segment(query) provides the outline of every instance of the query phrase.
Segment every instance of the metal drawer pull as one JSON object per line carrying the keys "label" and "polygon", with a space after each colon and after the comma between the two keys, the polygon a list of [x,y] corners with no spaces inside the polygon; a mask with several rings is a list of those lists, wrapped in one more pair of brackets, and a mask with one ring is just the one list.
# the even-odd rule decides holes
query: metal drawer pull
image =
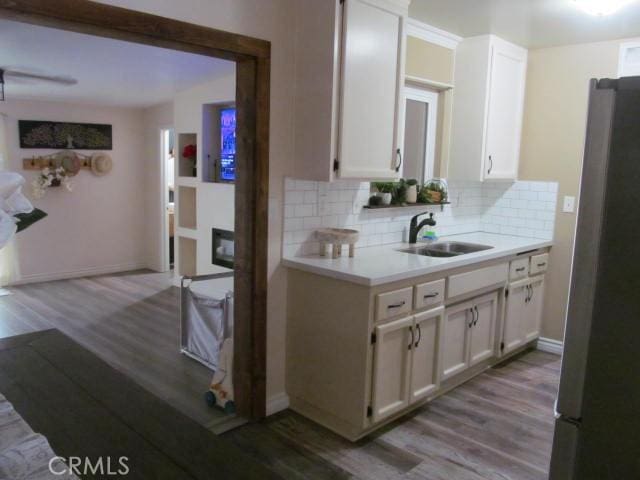
{"label": "metal drawer pull", "polygon": [[434,298],[438,296],[439,294],[439,292],[436,292],[434,293],[425,294],[424,296],[424,299],[430,298]]}
{"label": "metal drawer pull", "polygon": [[478,308],[477,306],[474,307],[475,313],[475,319],[473,325],[475,326],[477,323],[479,319],[479,315]]}
{"label": "metal drawer pull", "polygon": [[469,311],[471,312],[472,318],[468,326],[468,328],[472,328],[474,324],[475,316],[473,308],[470,308]]}
{"label": "metal drawer pull", "polygon": [[409,330],[411,334],[411,340],[408,346],[408,350],[411,350],[415,339],[413,328],[410,325]]}
{"label": "metal drawer pull", "polygon": [[416,327],[418,334],[418,339],[414,345],[416,349],[418,347],[421,340],[421,329],[419,323]]}
{"label": "metal drawer pull", "polygon": [[404,306],[407,303],[404,301],[401,302],[396,304],[392,304],[387,306],[388,309],[396,308],[400,308]]}
{"label": "metal drawer pull", "polygon": [[520,272],[525,271],[525,268],[527,267],[519,267],[521,268],[517,268],[516,271],[516,272]]}
{"label": "metal drawer pull", "polygon": [[399,163],[397,165],[395,169],[396,172],[399,172],[402,165],[403,160],[402,159],[402,153],[399,147],[396,151],[397,158],[399,159]]}
{"label": "metal drawer pull", "polygon": [[547,265],[547,263],[545,262],[541,263],[538,263],[537,266],[539,267],[543,267]]}

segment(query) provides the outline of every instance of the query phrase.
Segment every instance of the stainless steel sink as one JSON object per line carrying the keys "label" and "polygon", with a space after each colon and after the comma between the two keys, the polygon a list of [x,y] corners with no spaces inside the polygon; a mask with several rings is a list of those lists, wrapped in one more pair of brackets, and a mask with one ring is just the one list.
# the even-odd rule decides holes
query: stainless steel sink
{"label": "stainless steel sink", "polygon": [[454,242],[449,241],[445,242],[438,242],[426,245],[422,245],[400,250],[401,252],[433,257],[452,257],[476,252],[486,250],[493,248],[492,246],[478,244],[474,244],[462,242]]}

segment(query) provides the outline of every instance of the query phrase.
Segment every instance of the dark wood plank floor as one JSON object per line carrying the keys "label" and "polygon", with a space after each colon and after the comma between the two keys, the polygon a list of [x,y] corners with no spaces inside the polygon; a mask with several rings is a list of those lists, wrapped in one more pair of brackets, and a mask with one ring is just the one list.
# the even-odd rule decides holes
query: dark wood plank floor
{"label": "dark wood plank floor", "polygon": [[[33,430],[45,436],[56,454],[65,458],[73,457],[88,458],[94,465],[99,461],[120,467],[120,460],[123,456],[130,472],[124,477],[134,480],[144,480],[277,479],[281,477],[154,395],[57,330],[48,330],[0,340],[0,390]],[[108,474],[100,471],[80,470],[83,479],[106,478]]]}
{"label": "dark wood plank floor", "polygon": [[242,423],[240,419],[224,415],[220,410],[207,408],[203,400],[203,395],[211,379],[212,371],[179,353],[178,288],[172,286],[169,274],[146,271],[124,273],[26,285],[10,288],[12,295],[0,297],[0,338],[52,328],[58,329],[99,356],[113,367],[126,374],[139,384],[212,431],[220,432]]}
{"label": "dark wood plank floor", "polygon": [[559,379],[560,357],[538,351],[530,351],[477,377],[413,413],[391,424],[379,432],[356,443],[351,443],[292,412],[284,412],[268,419],[262,424],[248,425],[222,435],[287,479],[337,479],[352,478],[373,480],[380,479],[469,480],[542,480],[547,478],[553,432],[553,408]]}

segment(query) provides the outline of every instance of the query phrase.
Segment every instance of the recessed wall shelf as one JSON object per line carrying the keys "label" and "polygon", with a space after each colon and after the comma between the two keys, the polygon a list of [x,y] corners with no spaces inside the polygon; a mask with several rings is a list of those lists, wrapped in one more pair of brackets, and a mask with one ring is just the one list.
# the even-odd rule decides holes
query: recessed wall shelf
{"label": "recessed wall shelf", "polygon": [[[178,133],[178,146],[176,154],[176,158],[178,159],[178,174],[182,177],[197,177],[197,156],[196,152],[197,146],[197,134],[193,133]],[[194,155],[187,157],[183,155],[186,146],[193,146]]]}
{"label": "recessed wall shelf", "polygon": [[192,276],[197,274],[197,241],[193,239],[185,237],[178,237],[178,245],[179,275],[183,275]]}
{"label": "recessed wall shelf", "polygon": [[381,209],[400,208],[431,207],[435,207],[440,206],[443,211],[445,206],[450,204],[452,202],[441,202],[439,203],[418,203],[398,205],[399,204],[383,205],[378,205],[374,206],[370,205],[366,205],[362,208],[368,209],[375,210]]}
{"label": "recessed wall shelf", "polygon": [[196,188],[184,186],[178,186],[178,224],[180,228],[197,229],[197,211]]}

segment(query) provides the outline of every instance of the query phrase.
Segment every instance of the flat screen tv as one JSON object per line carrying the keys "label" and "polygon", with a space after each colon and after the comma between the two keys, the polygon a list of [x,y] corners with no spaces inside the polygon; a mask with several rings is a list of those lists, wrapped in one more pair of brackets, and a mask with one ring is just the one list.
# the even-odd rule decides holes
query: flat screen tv
{"label": "flat screen tv", "polygon": [[224,108],[220,110],[220,144],[221,148],[220,155],[219,171],[218,173],[220,181],[225,182],[235,182],[235,176],[236,140],[236,108]]}

